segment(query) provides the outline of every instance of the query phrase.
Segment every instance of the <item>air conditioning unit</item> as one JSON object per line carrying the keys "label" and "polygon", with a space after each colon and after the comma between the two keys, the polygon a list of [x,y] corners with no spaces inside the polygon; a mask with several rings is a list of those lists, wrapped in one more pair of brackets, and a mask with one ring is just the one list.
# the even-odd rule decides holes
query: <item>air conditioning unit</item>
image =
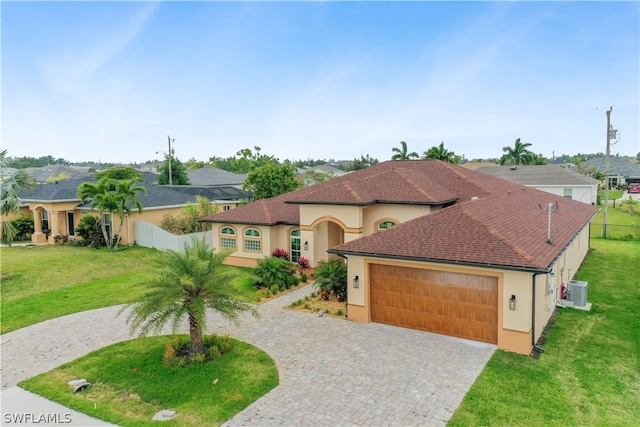
{"label": "air conditioning unit", "polygon": [[569,284],[569,300],[573,302],[575,306],[585,306],[587,303],[587,296],[588,282],[581,281],[575,280],[570,280],[568,284]]}

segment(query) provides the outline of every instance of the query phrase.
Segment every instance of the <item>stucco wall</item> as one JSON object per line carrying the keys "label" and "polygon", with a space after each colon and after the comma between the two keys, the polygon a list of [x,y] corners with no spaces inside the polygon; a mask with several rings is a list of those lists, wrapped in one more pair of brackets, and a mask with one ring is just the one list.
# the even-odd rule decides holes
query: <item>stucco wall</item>
{"label": "stucco wall", "polygon": [[384,220],[388,220],[393,221],[399,224],[407,221],[430,213],[430,207],[421,205],[420,206],[412,205],[386,204],[377,204],[363,208],[363,235],[369,235],[377,231],[376,224]]}
{"label": "stucco wall", "polygon": [[572,200],[595,205],[597,201],[597,185],[589,186],[563,186],[549,185],[547,186],[534,186],[538,189],[550,193],[559,197],[564,197],[564,188],[572,188]]}

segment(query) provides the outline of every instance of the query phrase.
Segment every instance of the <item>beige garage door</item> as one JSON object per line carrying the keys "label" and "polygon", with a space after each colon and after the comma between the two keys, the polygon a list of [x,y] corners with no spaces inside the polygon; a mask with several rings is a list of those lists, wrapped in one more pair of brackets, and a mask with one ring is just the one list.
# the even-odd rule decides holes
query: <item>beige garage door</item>
{"label": "beige garage door", "polygon": [[370,297],[372,321],[387,324],[433,332],[490,343],[497,343],[497,319],[498,285],[496,277],[372,264],[370,268]]}

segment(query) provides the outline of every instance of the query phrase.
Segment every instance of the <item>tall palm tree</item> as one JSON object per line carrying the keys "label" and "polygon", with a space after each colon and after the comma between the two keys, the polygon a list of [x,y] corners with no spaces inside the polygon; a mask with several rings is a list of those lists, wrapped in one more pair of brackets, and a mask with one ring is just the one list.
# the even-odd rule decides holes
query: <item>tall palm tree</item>
{"label": "tall palm tree", "polygon": [[401,148],[393,147],[391,152],[397,153],[392,156],[391,160],[408,160],[412,158],[419,158],[418,153],[414,152],[408,152],[407,145],[406,141],[400,141]]}
{"label": "tall palm tree", "polygon": [[191,356],[204,353],[203,332],[206,327],[206,310],[211,309],[219,313],[228,320],[236,322],[239,314],[248,311],[254,316],[258,314],[250,304],[237,300],[229,291],[229,283],[241,274],[238,270],[223,264],[226,257],[230,255],[231,251],[223,251],[215,253],[209,249],[204,238],[192,238],[192,244],[185,244],[184,251],[164,250],[154,272],[154,276],[147,284],[146,292],[134,302],[126,306],[123,310],[132,309],[127,320],[130,324],[132,333],[139,329],[141,337],[153,331],[159,332],[168,322],[172,325],[174,333],[182,319],[188,318],[190,339],[189,352]]}
{"label": "tall palm tree", "polygon": [[3,218],[1,225],[1,232],[0,241],[5,244],[11,244],[16,232],[10,220],[6,220],[7,215],[20,212],[20,193],[28,191],[35,187],[35,182],[24,170],[20,170],[14,174],[10,174],[6,171],[8,167],[7,148],[0,150],[0,213]]}
{"label": "tall palm tree", "polygon": [[459,162],[459,158],[454,152],[444,148],[444,142],[441,142],[439,146],[432,147],[423,153],[423,159],[435,159],[444,161],[449,163],[456,164]]}
{"label": "tall palm tree", "polygon": [[503,165],[512,163],[516,165],[522,164],[525,165],[530,164],[532,160],[532,152],[527,149],[533,144],[529,143],[522,143],[520,139],[521,138],[517,138],[513,147],[506,146],[502,149],[505,154],[500,158],[500,164]]}
{"label": "tall palm tree", "polygon": [[116,249],[119,244],[124,223],[125,216],[130,215],[133,209],[137,209],[140,214],[143,210],[143,206],[137,197],[141,193],[146,193],[146,188],[135,184],[141,180],[141,177],[136,175],[132,178],[121,179],[113,178],[123,176],[127,177],[131,176],[128,170],[123,171],[115,168],[107,173],[103,172],[98,183],[83,182],[78,189],[78,195],[83,203],[90,202],[92,207],[97,208],[101,218],[106,213],[118,215],[120,222],[116,240],[114,241],[107,231],[105,221],[101,221],[101,226],[104,237],[108,247]]}

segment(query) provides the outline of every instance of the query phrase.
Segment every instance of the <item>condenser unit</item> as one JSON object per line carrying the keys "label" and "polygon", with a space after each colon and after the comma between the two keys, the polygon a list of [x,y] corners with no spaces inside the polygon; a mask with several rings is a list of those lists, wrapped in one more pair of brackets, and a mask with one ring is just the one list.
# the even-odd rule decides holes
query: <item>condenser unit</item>
{"label": "condenser unit", "polygon": [[587,296],[588,282],[575,280],[569,280],[569,300],[573,302],[575,306],[585,306],[587,303]]}

